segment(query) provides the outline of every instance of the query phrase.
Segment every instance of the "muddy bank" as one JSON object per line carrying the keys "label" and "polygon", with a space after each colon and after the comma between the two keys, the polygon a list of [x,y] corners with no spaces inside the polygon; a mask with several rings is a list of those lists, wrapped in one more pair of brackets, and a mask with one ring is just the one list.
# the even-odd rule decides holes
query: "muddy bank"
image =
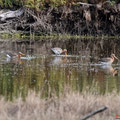
{"label": "muddy bank", "polygon": [[[120,4],[111,5],[110,3],[102,4],[85,4],[79,3],[74,5],[68,6],[63,6],[55,8],[48,7],[45,9],[41,11],[36,11],[26,8],[22,8],[22,10],[24,10],[23,14],[17,16],[5,18],[5,19],[0,16],[1,19],[0,24],[0,32],[12,32],[21,31],[25,33],[28,32],[28,33],[32,33],[34,32],[40,34],[48,34],[59,33],[63,34],[91,35],[120,35]],[[4,13],[0,12],[0,15]]]}

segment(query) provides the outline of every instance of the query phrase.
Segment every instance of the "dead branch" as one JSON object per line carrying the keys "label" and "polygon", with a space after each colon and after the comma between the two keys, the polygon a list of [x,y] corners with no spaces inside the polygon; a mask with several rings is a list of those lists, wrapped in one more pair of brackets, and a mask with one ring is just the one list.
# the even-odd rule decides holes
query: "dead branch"
{"label": "dead branch", "polygon": [[90,6],[97,6],[94,4],[84,3],[82,2],[77,2],[77,4]]}
{"label": "dead branch", "polygon": [[0,13],[0,19],[1,21],[5,21],[6,19],[13,18],[21,16],[24,12],[24,10],[25,9],[21,8],[15,11],[9,11],[4,13]]}
{"label": "dead branch", "polygon": [[86,120],[96,114],[102,112],[107,109],[107,107],[103,107],[99,109],[94,112],[92,112],[87,115],[81,119],[79,120]]}

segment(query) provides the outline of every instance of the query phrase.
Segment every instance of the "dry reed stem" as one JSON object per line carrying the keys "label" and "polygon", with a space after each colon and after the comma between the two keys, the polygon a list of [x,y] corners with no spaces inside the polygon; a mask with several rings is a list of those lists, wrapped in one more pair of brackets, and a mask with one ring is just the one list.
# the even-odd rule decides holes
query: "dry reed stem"
{"label": "dry reed stem", "polygon": [[108,108],[107,110],[92,117],[88,120],[114,120],[116,116],[120,114],[120,108],[119,110],[120,102],[120,95],[111,94],[107,95],[96,95],[88,93],[81,93],[70,92],[60,96],[59,98],[55,97],[48,99],[48,100],[40,98],[40,95],[37,95],[33,92],[27,96],[26,101],[22,101],[22,99],[21,98],[17,99],[13,102],[5,101],[2,96],[0,100],[0,120],[78,120],[89,113],[94,111],[104,106],[107,106]]}

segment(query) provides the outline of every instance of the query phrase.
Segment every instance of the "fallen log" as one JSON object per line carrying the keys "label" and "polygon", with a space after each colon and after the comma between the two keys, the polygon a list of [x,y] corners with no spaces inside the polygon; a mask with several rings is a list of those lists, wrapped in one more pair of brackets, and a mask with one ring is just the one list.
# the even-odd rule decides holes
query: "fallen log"
{"label": "fallen log", "polygon": [[86,120],[96,114],[100,112],[102,112],[107,109],[107,107],[103,107],[99,109],[94,112],[92,112],[87,115],[81,119],[79,120]]}
{"label": "fallen log", "polygon": [[1,21],[5,21],[7,19],[13,18],[21,16],[24,12],[24,10],[25,9],[21,8],[15,11],[10,11],[3,13],[0,14],[0,19]]}

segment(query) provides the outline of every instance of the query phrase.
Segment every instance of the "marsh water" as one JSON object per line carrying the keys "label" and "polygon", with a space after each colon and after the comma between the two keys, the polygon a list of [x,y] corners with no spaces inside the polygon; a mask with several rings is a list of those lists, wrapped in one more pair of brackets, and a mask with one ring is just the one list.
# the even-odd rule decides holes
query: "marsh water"
{"label": "marsh water", "polygon": [[[113,52],[120,59],[120,39],[104,39],[100,38],[98,39],[61,39],[53,40],[49,39],[29,40],[30,39],[12,41],[6,40],[0,42],[0,47],[1,51],[11,51],[16,53],[20,51],[26,54],[20,58],[22,59],[10,59],[4,58],[0,56],[0,95],[4,96],[8,100],[12,100],[17,97],[22,96],[22,99],[26,97],[29,91],[35,91],[36,93],[40,92],[42,97],[50,97],[54,94],[58,95],[63,93],[67,88],[71,89],[71,90],[80,92],[87,91],[95,92],[97,94],[101,94],[110,93],[114,91],[120,92],[120,62],[116,60],[112,65],[108,66],[104,66],[99,64],[99,60],[104,57],[109,57]],[[54,47],[66,48],[68,52],[68,56],[63,55],[59,56],[54,55],[50,50]]]}

